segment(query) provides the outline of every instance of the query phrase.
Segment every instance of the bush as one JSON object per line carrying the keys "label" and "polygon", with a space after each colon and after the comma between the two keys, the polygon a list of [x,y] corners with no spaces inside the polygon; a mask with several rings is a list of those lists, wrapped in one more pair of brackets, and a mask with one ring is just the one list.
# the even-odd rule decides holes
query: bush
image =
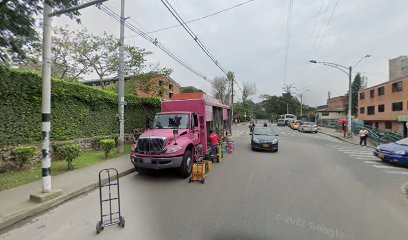
{"label": "bush", "polygon": [[106,139],[104,140],[100,140],[100,145],[105,154],[105,158],[108,158],[108,156],[111,150],[116,146],[115,141],[114,139]]}
{"label": "bush", "polygon": [[67,144],[60,146],[57,150],[58,154],[62,156],[67,162],[68,166],[68,169],[71,170],[73,169],[73,163],[72,165],[73,160],[77,158],[80,154],[81,150],[80,149],[80,145],[78,144]]}
{"label": "bush", "polygon": [[37,151],[37,147],[35,146],[25,146],[23,147],[17,147],[15,152],[16,156],[16,161],[20,168],[23,167],[28,164],[31,159],[33,158]]}
{"label": "bush", "polygon": [[[76,83],[71,83],[53,78],[51,95],[52,103],[52,141],[61,141],[98,136],[106,136],[117,133],[118,127],[116,116],[118,109],[117,104],[118,94]],[[34,73],[0,67],[0,146],[10,146],[20,144],[30,144],[41,141],[41,77]],[[152,115],[160,110],[160,100],[156,98],[138,98],[134,96],[126,95],[125,118],[125,132],[130,132],[135,128],[145,127],[145,115]]]}

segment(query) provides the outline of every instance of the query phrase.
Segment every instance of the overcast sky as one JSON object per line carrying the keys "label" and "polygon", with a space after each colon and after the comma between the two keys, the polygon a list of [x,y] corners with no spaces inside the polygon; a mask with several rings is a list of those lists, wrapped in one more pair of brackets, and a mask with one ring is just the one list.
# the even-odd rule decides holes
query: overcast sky
{"label": "overcast sky", "polygon": [[[315,106],[325,104],[329,90],[332,97],[345,94],[348,88],[348,76],[334,68],[308,63],[309,59],[339,63],[346,66],[353,65],[366,54],[372,54],[371,58],[365,59],[355,70],[368,77],[368,86],[374,85],[388,80],[388,59],[408,54],[407,44],[408,34],[406,27],[408,20],[408,0],[293,0],[291,35],[289,43],[286,82],[284,78],[284,62],[287,43],[287,25],[289,0],[256,0],[228,11],[190,24],[191,28],[224,68],[235,72],[236,78],[239,82],[255,82],[258,90],[254,100],[259,101],[260,94],[281,95],[283,84],[294,84],[298,93],[310,90],[304,94],[304,103]],[[201,50],[183,28],[179,27],[151,34],[189,64],[200,72],[211,78],[224,75]],[[178,23],[159,0],[126,0],[126,16],[131,24],[140,24],[147,32]],[[146,48],[154,53],[148,58],[150,63],[160,62],[161,66],[173,69],[172,77],[183,86],[192,85],[211,93],[210,84],[201,79],[177,63],[153,45],[140,37],[129,37],[135,34],[125,28],[126,44]],[[82,11],[81,26],[65,17],[56,18],[52,24],[60,26],[68,24],[69,28],[76,29],[86,27],[91,33],[100,34],[106,32],[119,37],[119,23],[114,20],[96,7],[91,7]],[[171,0],[169,1],[182,15],[185,21],[204,16],[246,1],[242,0]],[[120,0],[111,0],[104,4],[119,14]]]}

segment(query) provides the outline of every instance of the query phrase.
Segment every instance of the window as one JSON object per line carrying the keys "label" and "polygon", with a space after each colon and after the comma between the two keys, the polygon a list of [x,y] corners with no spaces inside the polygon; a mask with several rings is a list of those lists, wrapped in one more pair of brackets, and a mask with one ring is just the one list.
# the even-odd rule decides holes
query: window
{"label": "window", "polygon": [[375,90],[373,89],[371,89],[370,92],[370,98],[374,98],[375,94]]}
{"label": "window", "polygon": [[384,112],[384,107],[385,109],[384,104],[380,105],[378,105],[378,112]]}
{"label": "window", "polygon": [[173,97],[173,93],[169,92],[169,99],[172,99]]}
{"label": "window", "polygon": [[161,79],[159,82],[159,86],[162,86],[163,85],[163,81]]}
{"label": "window", "polygon": [[379,123],[377,122],[375,122],[375,128],[379,128]]}
{"label": "window", "polygon": [[384,87],[379,87],[378,90],[378,96],[380,96],[384,95],[385,91]]}
{"label": "window", "polygon": [[403,90],[403,82],[401,81],[399,82],[393,83],[392,86],[392,92],[398,92]]}
{"label": "window", "polygon": [[173,85],[171,84],[169,84],[169,90],[172,91],[173,91]]}
{"label": "window", "polygon": [[360,95],[360,100],[366,99],[365,98],[365,92],[361,92]]}
{"label": "window", "polygon": [[392,129],[392,122],[390,121],[386,121],[385,124],[385,128],[388,129]]}
{"label": "window", "polygon": [[365,112],[365,107],[360,107],[360,114],[364,114]]}
{"label": "window", "polygon": [[395,102],[397,103],[392,103],[392,111],[402,111],[403,109],[403,102]]}
{"label": "window", "polygon": [[323,111],[322,116],[329,116],[329,113],[328,112],[324,112]]}
{"label": "window", "polygon": [[367,109],[367,114],[370,115],[374,115],[375,113],[375,107],[373,106],[368,106]]}
{"label": "window", "polygon": [[193,125],[191,125],[195,128],[198,127],[198,118],[197,114],[193,114]]}

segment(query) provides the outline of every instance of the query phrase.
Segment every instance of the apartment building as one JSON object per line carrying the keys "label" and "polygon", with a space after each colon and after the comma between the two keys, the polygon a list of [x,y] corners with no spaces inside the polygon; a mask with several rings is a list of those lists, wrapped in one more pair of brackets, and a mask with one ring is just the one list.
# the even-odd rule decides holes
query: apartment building
{"label": "apartment building", "polygon": [[406,124],[408,120],[408,76],[397,78],[359,91],[358,106],[359,106],[358,115],[358,119],[363,121],[367,125],[386,130],[397,132],[404,136],[407,136],[407,131]]}
{"label": "apartment building", "polygon": [[389,80],[391,80],[399,78],[406,76],[408,76],[408,57],[406,56],[399,56],[399,57],[392,59],[389,60]]}

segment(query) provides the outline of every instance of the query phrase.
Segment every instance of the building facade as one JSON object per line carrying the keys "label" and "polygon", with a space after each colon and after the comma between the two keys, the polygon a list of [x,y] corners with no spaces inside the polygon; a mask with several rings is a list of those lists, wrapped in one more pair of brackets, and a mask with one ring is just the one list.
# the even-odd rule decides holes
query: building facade
{"label": "building facade", "polygon": [[319,106],[315,114],[315,116],[317,124],[322,125],[327,125],[328,122],[337,122],[338,119],[346,118],[345,110],[346,108],[347,100],[345,96],[337,96],[339,97],[328,98],[327,100],[327,104],[322,106]]}
{"label": "building facade", "polygon": [[399,133],[404,136],[407,136],[407,129],[405,124],[408,120],[408,76],[394,79],[359,91],[358,104],[359,107],[358,112],[358,119],[364,121],[365,124],[370,126]]}
{"label": "building facade", "polygon": [[406,56],[401,56],[394,59],[390,59],[389,62],[389,80],[392,80],[403,77],[408,76],[408,57]]}

